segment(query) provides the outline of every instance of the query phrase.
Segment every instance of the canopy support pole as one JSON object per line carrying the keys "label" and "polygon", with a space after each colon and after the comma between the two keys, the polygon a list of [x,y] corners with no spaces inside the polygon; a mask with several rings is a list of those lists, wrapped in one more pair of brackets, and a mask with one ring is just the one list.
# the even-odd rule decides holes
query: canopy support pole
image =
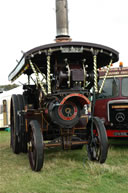
{"label": "canopy support pole", "polygon": [[42,82],[41,81],[37,72],[31,60],[29,60],[30,65],[32,69],[35,74],[37,81],[41,88],[45,96],[47,95],[47,94]]}
{"label": "canopy support pole", "polygon": [[110,66],[111,68],[112,60],[113,59],[111,59],[106,71],[106,73],[104,77],[103,81],[99,90],[99,93],[101,93],[104,86],[105,81],[109,72]]}

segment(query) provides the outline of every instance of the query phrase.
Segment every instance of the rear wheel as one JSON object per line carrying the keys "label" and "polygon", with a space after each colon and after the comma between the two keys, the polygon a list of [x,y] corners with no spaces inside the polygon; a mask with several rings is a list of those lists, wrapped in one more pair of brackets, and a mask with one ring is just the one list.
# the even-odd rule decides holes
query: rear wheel
{"label": "rear wheel", "polygon": [[[19,126],[21,141],[21,145],[20,143],[21,148],[21,152],[26,153],[27,151],[27,135],[25,129],[25,120],[24,115],[21,114],[19,117]],[[22,95],[17,95],[18,103],[19,107],[19,111],[20,111],[24,110],[25,104],[24,96]]]}
{"label": "rear wheel", "polygon": [[28,152],[30,165],[33,171],[40,171],[43,165],[44,159],[44,152],[43,139],[41,129],[39,124],[38,121],[34,120],[32,120],[29,125],[30,133],[29,132],[30,138],[28,144]]}
{"label": "rear wheel", "polygon": [[[91,161],[98,161],[100,163],[104,163],[107,157],[108,149],[108,141],[106,131],[104,126],[100,119],[97,117],[92,117],[94,118],[90,120],[87,126],[88,132],[88,143],[87,148],[88,156]],[[92,124],[93,126],[93,131],[91,128]]]}
{"label": "rear wheel", "polygon": [[17,154],[20,153],[20,142],[19,127],[19,121],[17,113],[19,109],[18,108],[18,102],[17,97],[16,95],[12,95],[11,102],[11,116],[10,114],[11,118],[10,120],[11,122],[11,133],[10,131],[11,135],[11,145],[13,152]]}

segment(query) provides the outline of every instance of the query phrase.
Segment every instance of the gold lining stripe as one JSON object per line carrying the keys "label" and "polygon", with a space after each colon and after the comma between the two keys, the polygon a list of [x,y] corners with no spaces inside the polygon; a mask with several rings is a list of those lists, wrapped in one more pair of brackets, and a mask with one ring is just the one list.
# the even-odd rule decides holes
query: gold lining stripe
{"label": "gold lining stripe", "polygon": [[20,76],[29,68],[29,64],[27,64],[24,68],[16,77],[12,79],[12,82],[16,80],[18,77],[19,79],[19,75]]}
{"label": "gold lining stripe", "polygon": [[[107,78],[120,77],[128,77],[128,75],[115,75],[109,76],[108,74]],[[100,76],[100,79],[103,79],[104,77],[105,76]]]}
{"label": "gold lining stripe", "polygon": [[128,108],[128,105],[116,105],[115,107],[115,105],[111,107],[114,109],[119,109]]}

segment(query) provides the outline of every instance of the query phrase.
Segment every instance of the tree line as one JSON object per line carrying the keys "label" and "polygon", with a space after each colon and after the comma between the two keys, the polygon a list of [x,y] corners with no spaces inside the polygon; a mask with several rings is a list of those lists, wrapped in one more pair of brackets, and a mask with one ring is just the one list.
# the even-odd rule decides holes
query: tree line
{"label": "tree line", "polygon": [[0,92],[5,91],[6,91],[10,90],[19,86],[18,84],[10,84],[6,85],[0,85]]}

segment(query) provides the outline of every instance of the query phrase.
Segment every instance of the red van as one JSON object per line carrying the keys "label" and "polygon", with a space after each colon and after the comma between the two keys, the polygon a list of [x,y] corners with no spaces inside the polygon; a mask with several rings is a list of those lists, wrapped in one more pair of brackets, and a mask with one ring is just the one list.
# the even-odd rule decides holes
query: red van
{"label": "red van", "polygon": [[[112,68],[110,69],[105,82],[102,92],[96,96],[96,101],[95,106],[94,115],[100,118],[103,122],[106,128],[107,134],[109,138],[120,138],[127,138],[128,136],[128,67],[123,67],[122,63],[120,63],[120,66],[116,68]],[[101,84],[106,72],[106,68],[99,70],[99,87]]]}

